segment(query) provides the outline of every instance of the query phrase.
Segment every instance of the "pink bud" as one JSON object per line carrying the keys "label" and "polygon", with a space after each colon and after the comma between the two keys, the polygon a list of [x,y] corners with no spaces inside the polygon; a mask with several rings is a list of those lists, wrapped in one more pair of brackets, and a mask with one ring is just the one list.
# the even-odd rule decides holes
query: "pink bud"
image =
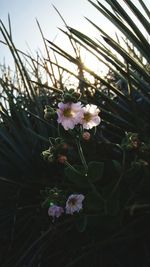
{"label": "pink bud", "polygon": [[64,155],[59,154],[58,157],[58,162],[62,164],[63,164],[67,161],[67,157]]}
{"label": "pink bud", "polygon": [[91,137],[91,134],[90,133],[86,131],[87,132],[84,132],[82,136],[85,141],[89,141]]}

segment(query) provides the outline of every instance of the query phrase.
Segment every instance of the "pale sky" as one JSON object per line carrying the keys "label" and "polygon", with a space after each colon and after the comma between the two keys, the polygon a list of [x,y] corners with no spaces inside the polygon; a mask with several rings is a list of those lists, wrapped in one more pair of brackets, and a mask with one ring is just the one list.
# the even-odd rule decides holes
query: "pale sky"
{"label": "pale sky", "polygon": [[[52,41],[55,39],[55,43],[62,43],[63,38],[63,34],[58,30],[58,27],[65,29],[62,21],[59,16],[53,8],[52,4],[58,9],[63,17],[66,21],[68,25],[78,29],[87,33],[91,32],[92,34],[93,29],[86,21],[84,18],[85,15],[89,18],[98,17],[96,18],[103,22],[103,18],[98,18],[100,17],[98,13],[90,4],[87,0],[0,0],[0,17],[6,26],[7,24],[7,16],[9,12],[11,18],[12,30],[14,42],[18,48],[25,51],[27,48],[27,42],[31,49],[32,50],[36,50],[42,46],[42,43],[40,35],[35,19],[37,18],[41,26],[43,31],[46,38]],[[3,47],[0,43],[0,62],[5,55],[7,63],[7,51]]]}
{"label": "pale sky", "polygon": [[[37,18],[42,28],[45,37],[51,41],[55,40],[55,44],[60,44],[65,50],[65,43],[63,34],[59,32],[58,27],[65,29],[62,21],[54,9],[52,5],[53,3],[59,11],[66,21],[68,25],[89,35],[95,37],[98,37],[98,35],[96,36],[96,32],[92,26],[84,19],[84,15],[90,19],[105,30],[111,33],[112,28],[105,18],[86,0],[0,0],[0,18],[4,23],[7,27],[7,17],[8,13],[10,14],[12,27],[13,39],[15,44],[17,48],[26,52],[28,49],[27,43],[32,51],[36,51],[38,48],[43,49],[42,42],[38,28],[35,19]],[[7,49],[0,43],[0,64],[2,64],[5,56],[6,63],[10,63],[10,55]],[[144,1],[150,8],[150,0],[144,0]],[[134,0],[135,4],[138,3],[138,0]],[[104,3],[104,0],[100,0],[101,3]],[[0,37],[1,40],[1,34]]]}

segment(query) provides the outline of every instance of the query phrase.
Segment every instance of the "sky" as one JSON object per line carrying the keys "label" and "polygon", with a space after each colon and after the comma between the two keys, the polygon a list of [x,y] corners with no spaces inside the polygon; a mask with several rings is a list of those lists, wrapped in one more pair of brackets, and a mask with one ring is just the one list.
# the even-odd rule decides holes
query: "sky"
{"label": "sky", "polygon": [[[63,35],[58,29],[58,27],[65,29],[64,24],[55,10],[53,5],[57,8],[69,26],[82,30],[88,34],[93,32],[93,28],[88,24],[84,18],[86,16],[91,19],[95,17],[103,23],[104,19],[102,18],[99,19],[98,13],[90,4],[87,0],[24,0],[0,0],[0,17],[6,26],[8,25],[8,13],[10,14],[12,29],[12,34],[14,42],[17,48],[25,51],[29,46],[32,50],[36,50],[42,46],[42,42],[39,30],[36,23],[36,17],[40,24],[44,34],[46,38],[57,43],[61,44],[64,39]],[[0,45],[0,62],[5,57],[7,63],[8,56],[7,52],[3,45]]]}
{"label": "sky", "polygon": [[[68,25],[79,30],[84,33],[89,35],[94,38],[97,34],[93,27],[85,20],[84,15],[90,19],[100,26],[106,31],[111,34],[112,34],[113,29],[109,22],[105,18],[86,0],[0,0],[0,18],[7,27],[8,23],[8,12],[11,18],[12,32],[13,40],[17,48],[24,51],[24,52],[29,51],[30,46],[31,51],[36,51],[39,49],[43,50],[43,45],[40,33],[36,23],[36,17],[40,24],[43,31],[45,37],[51,41],[55,41],[56,44],[60,45],[67,50],[67,46],[64,35],[58,30],[59,27],[65,30],[64,24],[55,10],[53,5],[57,8],[63,17],[66,21]],[[11,57],[8,50],[4,45],[0,44],[0,64],[4,63],[4,57],[6,64],[11,64]],[[148,0],[143,1],[150,7],[150,1]],[[104,0],[100,0],[101,3],[104,3]],[[136,4],[137,0],[132,1]],[[2,39],[1,34],[0,39]]]}

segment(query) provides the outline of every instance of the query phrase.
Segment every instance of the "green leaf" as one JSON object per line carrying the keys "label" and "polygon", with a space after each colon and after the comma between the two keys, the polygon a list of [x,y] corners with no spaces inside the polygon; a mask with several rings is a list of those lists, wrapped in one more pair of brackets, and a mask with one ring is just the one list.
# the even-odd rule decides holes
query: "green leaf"
{"label": "green leaf", "polygon": [[104,209],[104,202],[102,198],[98,197],[98,195],[93,192],[91,192],[87,194],[85,200],[85,204],[88,210],[88,212],[98,212],[98,214],[101,210],[101,213]]}
{"label": "green leaf", "polygon": [[116,170],[119,174],[121,173],[121,169],[122,169],[120,162],[116,160],[112,160],[112,162]]}
{"label": "green leaf", "polygon": [[104,168],[104,164],[103,162],[99,162],[93,161],[92,163],[91,161],[88,165],[88,175],[87,177],[90,182],[92,182],[92,183],[97,181],[101,179],[103,175]]}
{"label": "green leaf", "polygon": [[68,179],[68,181],[69,181],[75,185],[80,187],[85,188],[87,185],[87,176],[85,176],[85,172],[83,167],[80,165],[73,165],[75,166],[65,168],[65,174]]}
{"label": "green leaf", "polygon": [[112,196],[108,201],[107,199],[106,206],[107,214],[112,215],[110,216],[115,216],[119,213],[120,209],[120,199],[119,201],[120,197],[120,189],[118,188],[117,190]]}

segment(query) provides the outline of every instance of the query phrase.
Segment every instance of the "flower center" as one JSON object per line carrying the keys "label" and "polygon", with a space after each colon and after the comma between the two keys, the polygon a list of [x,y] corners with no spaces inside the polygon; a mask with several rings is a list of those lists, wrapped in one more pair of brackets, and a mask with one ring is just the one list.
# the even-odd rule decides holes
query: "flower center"
{"label": "flower center", "polygon": [[64,109],[63,113],[64,117],[71,118],[69,117],[73,117],[73,113],[71,109],[72,108],[68,108]]}
{"label": "flower center", "polygon": [[92,117],[91,113],[87,112],[84,114],[84,119],[87,123],[88,122],[90,121]]}
{"label": "flower center", "polygon": [[68,202],[69,205],[74,206],[76,205],[77,200],[75,198],[71,198]]}

